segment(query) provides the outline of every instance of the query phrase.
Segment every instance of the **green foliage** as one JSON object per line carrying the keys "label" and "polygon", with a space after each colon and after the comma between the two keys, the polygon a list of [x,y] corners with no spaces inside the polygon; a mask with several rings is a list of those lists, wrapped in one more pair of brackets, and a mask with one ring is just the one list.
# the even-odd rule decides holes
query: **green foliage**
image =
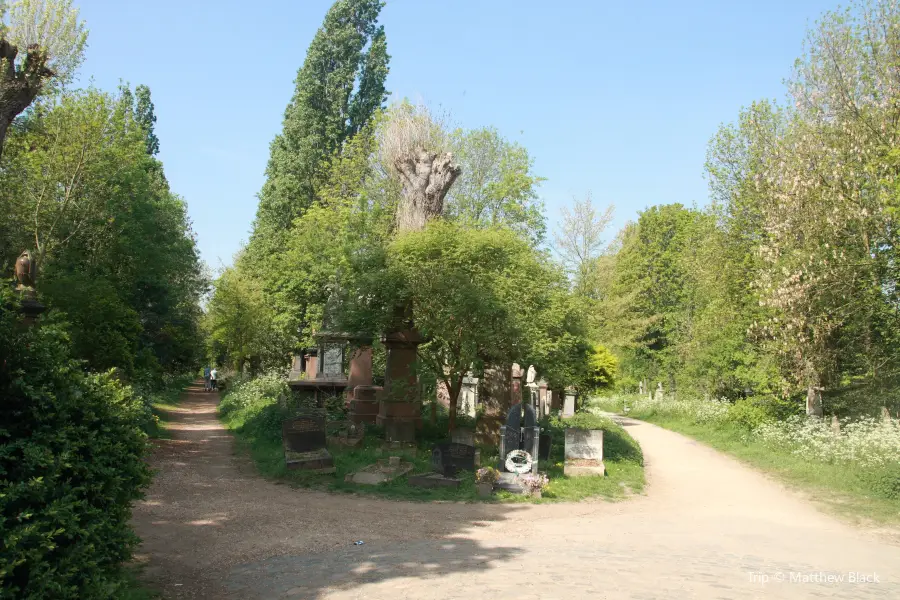
{"label": "green foliage", "polygon": [[67,92],[31,112],[23,127],[10,133],[0,177],[0,207],[8,217],[9,229],[0,229],[2,260],[8,267],[24,248],[31,248],[38,263],[38,287],[51,311],[45,318],[52,322],[66,322],[77,354],[98,370],[121,366],[131,378],[140,370],[180,372],[196,364],[202,345],[199,333],[199,297],[205,287],[196,245],[183,201],[170,191],[159,162],[147,154],[145,130],[135,121],[134,96],[124,87],[116,97],[94,90]]}
{"label": "green foliage", "polygon": [[616,379],[616,374],[618,367],[618,362],[615,356],[605,347],[601,345],[595,345],[592,352],[589,357],[588,367],[588,377],[587,384],[590,390],[594,392],[614,387]]}
{"label": "green foliage", "polygon": [[862,469],[857,473],[857,477],[861,480],[867,489],[877,496],[887,500],[900,501],[900,464],[894,463],[884,467],[875,469]]}
{"label": "green foliage", "polygon": [[68,355],[66,338],[54,327],[22,329],[8,310],[0,308],[0,394],[4,399],[0,409],[0,598],[108,598],[120,587],[122,563],[129,560],[138,540],[128,526],[132,504],[151,477],[143,457],[147,441],[142,429],[150,417],[148,407],[131,390],[116,383],[110,375],[86,375]]}
{"label": "green foliage", "polygon": [[[250,252],[256,257],[256,246],[274,250],[278,246],[273,244],[315,200],[317,190],[322,182],[323,168],[334,152],[339,152],[345,139],[359,131],[382,105],[387,95],[384,85],[389,61],[383,28],[375,26],[383,3],[379,0],[338,0],[327,13],[324,22],[311,43],[304,63],[297,75],[295,93],[285,112],[283,131],[272,143],[266,182],[260,194],[260,202]],[[274,254],[266,251],[261,256]]]}
{"label": "green foliage", "polygon": [[739,399],[728,408],[727,419],[736,425],[744,428],[748,430],[753,430],[773,418],[771,412],[764,406],[750,399]]}
{"label": "green foliage", "polygon": [[583,429],[590,430],[604,430],[610,428],[614,425],[613,421],[607,417],[603,417],[587,412],[579,412],[572,416],[561,420],[562,425],[567,428]]}
{"label": "green foliage", "polygon": [[539,199],[536,188],[544,180],[531,172],[533,161],[524,147],[504,139],[496,129],[488,127],[468,131],[460,129],[452,133],[451,142],[455,162],[462,168],[462,173],[448,193],[444,214],[449,219],[458,221],[465,226],[476,227],[504,226],[514,230],[538,244],[543,240],[546,229],[543,206]]}
{"label": "green foliage", "polygon": [[138,85],[135,89],[135,96],[136,100],[135,111],[135,120],[140,127],[144,130],[146,138],[146,150],[148,155],[155,156],[159,153],[159,140],[155,133],[155,124],[157,119],[155,113],[150,90],[146,85]]}

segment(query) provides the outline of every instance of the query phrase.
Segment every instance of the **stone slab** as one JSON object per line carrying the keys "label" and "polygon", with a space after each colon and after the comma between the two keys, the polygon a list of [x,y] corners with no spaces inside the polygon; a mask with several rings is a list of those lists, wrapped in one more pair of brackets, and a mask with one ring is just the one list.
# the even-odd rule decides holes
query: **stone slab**
{"label": "stone slab", "polygon": [[457,478],[447,477],[437,473],[416,474],[408,477],[408,484],[413,487],[432,488],[448,488],[457,489],[460,487],[462,480]]}
{"label": "stone slab", "polygon": [[329,474],[335,472],[333,458],[325,448],[307,452],[301,452],[285,451],[285,463],[288,470],[302,470],[322,474]]}
{"label": "stone slab", "polygon": [[398,467],[390,467],[389,461],[379,460],[374,464],[370,465],[359,471],[345,476],[345,481],[359,484],[374,485],[391,481],[412,471],[415,466],[411,463],[401,461]]}
{"label": "stone slab", "polygon": [[527,491],[521,484],[517,475],[512,473],[502,472],[495,487],[498,489],[502,489],[515,494],[523,494]]}
{"label": "stone slab", "polygon": [[566,462],[564,466],[564,475],[568,477],[591,476],[605,476],[605,466],[602,461],[598,461],[598,463],[594,465],[577,465]]}

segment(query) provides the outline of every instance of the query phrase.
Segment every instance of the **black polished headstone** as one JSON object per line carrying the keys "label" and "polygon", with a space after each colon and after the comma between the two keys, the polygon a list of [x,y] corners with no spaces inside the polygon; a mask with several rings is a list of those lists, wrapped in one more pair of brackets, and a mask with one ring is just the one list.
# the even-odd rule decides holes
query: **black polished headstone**
{"label": "black polished headstone", "polygon": [[550,433],[541,433],[539,436],[539,460],[544,461],[549,460],[550,456],[552,439]]}
{"label": "black polished headstone", "polygon": [[444,442],[434,446],[432,452],[432,467],[435,472],[441,473],[446,476],[451,477],[461,470],[475,471],[475,447],[473,446],[451,442]]}

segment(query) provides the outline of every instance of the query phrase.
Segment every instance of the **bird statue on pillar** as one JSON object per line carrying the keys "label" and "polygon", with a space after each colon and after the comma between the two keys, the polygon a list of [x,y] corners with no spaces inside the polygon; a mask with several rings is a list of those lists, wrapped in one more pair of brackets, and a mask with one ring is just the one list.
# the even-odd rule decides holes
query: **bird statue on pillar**
{"label": "bird statue on pillar", "polygon": [[15,263],[15,273],[18,284],[17,289],[20,290],[34,288],[35,284],[35,263],[29,251],[25,249]]}

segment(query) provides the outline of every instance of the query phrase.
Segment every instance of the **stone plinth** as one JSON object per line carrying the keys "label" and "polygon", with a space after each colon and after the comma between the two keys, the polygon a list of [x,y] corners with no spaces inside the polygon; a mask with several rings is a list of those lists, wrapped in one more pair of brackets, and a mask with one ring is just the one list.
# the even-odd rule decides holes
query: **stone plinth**
{"label": "stone plinth", "polygon": [[390,333],[381,338],[387,352],[386,363],[385,383],[380,400],[380,409],[375,423],[384,428],[386,440],[406,442],[415,440],[415,430],[421,427],[421,406],[418,381],[416,370],[417,348],[423,341],[419,333],[414,328]]}
{"label": "stone plinth", "polygon": [[349,366],[348,389],[351,393],[357,386],[371,386],[373,380],[372,357],[372,347],[360,347],[355,350],[350,359]]}
{"label": "stone plinth", "polygon": [[346,475],[345,481],[359,484],[376,485],[390,481],[406,474],[413,470],[414,465],[412,463],[403,461],[398,457],[392,457],[388,460],[379,460],[374,464],[367,467],[355,473]]}
{"label": "stone plinth", "polygon": [[384,390],[380,386],[364,385],[360,385],[353,388],[350,393],[349,407],[349,419],[354,422],[361,423],[376,424],[379,411],[379,403],[377,397]]}

